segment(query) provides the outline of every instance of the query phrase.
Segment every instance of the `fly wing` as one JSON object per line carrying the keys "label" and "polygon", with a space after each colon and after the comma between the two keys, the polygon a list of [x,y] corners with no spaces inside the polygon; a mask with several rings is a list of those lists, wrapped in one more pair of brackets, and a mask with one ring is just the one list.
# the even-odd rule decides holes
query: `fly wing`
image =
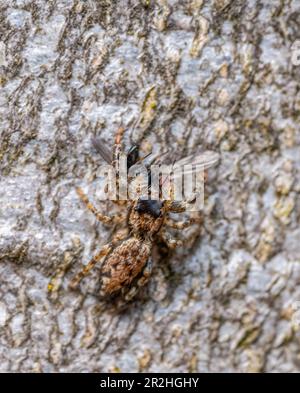
{"label": "fly wing", "polygon": [[175,162],[173,165],[173,169],[176,173],[176,169],[182,168],[186,165],[198,166],[197,167],[197,168],[206,169],[216,164],[219,160],[219,154],[212,151],[205,151],[205,152],[195,155],[191,155],[184,158],[180,160]]}
{"label": "fly wing", "polygon": [[92,138],[92,143],[94,147],[105,161],[110,164],[112,161],[112,155],[111,151],[107,148],[104,141],[100,139],[96,138]]}
{"label": "fly wing", "polygon": [[169,178],[171,176],[173,180],[181,178],[183,174],[188,175],[196,171],[205,170],[214,165],[219,161],[219,154],[211,151],[206,151],[200,154],[190,155],[186,157],[175,162],[174,164],[167,167],[167,174],[169,171],[169,176],[166,177]]}
{"label": "fly wing", "polygon": [[[165,165],[159,165],[159,170],[161,174],[160,185],[162,188],[169,181],[181,178],[183,174],[188,175],[196,171],[205,170],[214,165],[219,161],[219,155],[212,151],[205,151],[205,152],[188,156],[182,159],[177,161],[173,164]],[[144,187],[139,188],[145,193],[147,189],[147,184],[144,183]],[[133,166],[132,169],[138,170],[140,163]],[[154,158],[154,162],[161,158],[162,156]],[[135,180],[138,184],[139,177],[137,176]]]}

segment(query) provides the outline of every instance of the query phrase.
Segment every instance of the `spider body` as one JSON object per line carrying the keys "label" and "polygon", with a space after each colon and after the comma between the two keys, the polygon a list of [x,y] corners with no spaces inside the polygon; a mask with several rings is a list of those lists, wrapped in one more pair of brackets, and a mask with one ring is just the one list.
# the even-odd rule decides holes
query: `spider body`
{"label": "spider body", "polygon": [[[130,237],[119,244],[106,258],[103,263],[100,273],[100,295],[102,296],[111,295],[123,290],[125,288],[130,288],[133,283],[139,276],[141,280],[140,283],[142,283],[146,275],[150,276],[151,271],[143,272],[144,268],[147,266],[151,253],[151,242],[134,237]],[[140,285],[138,280],[136,284]]]}
{"label": "spider body", "polygon": [[[149,279],[152,269],[152,264],[151,255],[153,243],[155,239],[155,235],[159,232],[163,224],[164,218],[164,211],[162,202],[158,201],[144,200],[137,200],[131,207],[127,223],[130,233],[128,237],[123,240],[112,249],[104,260],[100,272],[100,295],[104,297],[107,295],[111,295],[120,291],[124,293],[129,289],[125,296],[126,301],[131,299],[135,294],[139,287],[143,286]],[[149,202],[151,208],[156,201],[154,212],[144,207],[144,202]]]}
{"label": "spider body", "polygon": [[[187,207],[185,202],[165,201],[146,199],[139,199],[126,202],[128,206],[125,213],[111,217],[101,214],[91,203],[81,189],[77,189],[77,193],[90,211],[94,213],[98,220],[108,225],[113,225],[118,228],[111,242],[102,247],[98,253],[73,279],[70,284],[71,288],[76,288],[80,282],[93,268],[96,264],[100,263],[100,288],[99,292],[101,297],[113,296],[121,293],[127,301],[131,300],[135,295],[140,287],[146,284],[152,273],[152,249],[155,244],[165,243],[171,249],[183,244],[182,240],[172,239],[167,231],[167,227],[182,230],[196,223],[202,223],[201,215],[195,218],[191,218],[184,221],[176,221],[170,218],[169,214],[185,212]],[[111,157],[113,163],[122,150],[121,141],[124,130],[120,129],[116,135],[113,156],[102,147],[98,150],[104,159]],[[138,147],[134,145],[127,153],[129,167],[135,164],[139,159]],[[113,201],[118,204],[124,206],[124,201]]]}
{"label": "spider body", "polygon": [[168,218],[168,211],[183,211],[184,207],[173,204],[168,201],[139,200],[135,201],[130,205],[129,210],[125,217],[115,216],[111,219],[98,213],[82,191],[81,189],[77,189],[78,194],[86,205],[96,216],[101,221],[107,224],[122,224],[123,219],[125,222],[125,231],[121,230],[116,233],[112,241],[103,247],[100,251],[89,263],[82,271],[77,274],[71,283],[71,287],[75,288],[97,263],[101,261],[100,272],[100,286],[99,293],[101,297],[111,296],[121,292],[127,301],[132,299],[138,291],[141,286],[145,285],[151,276],[152,268],[152,253],[153,245],[158,241],[166,243],[171,249],[181,244],[181,240],[176,240],[170,239],[164,227],[166,224],[170,226],[177,225],[180,229],[193,224],[196,220],[191,220],[183,222],[174,222]]}

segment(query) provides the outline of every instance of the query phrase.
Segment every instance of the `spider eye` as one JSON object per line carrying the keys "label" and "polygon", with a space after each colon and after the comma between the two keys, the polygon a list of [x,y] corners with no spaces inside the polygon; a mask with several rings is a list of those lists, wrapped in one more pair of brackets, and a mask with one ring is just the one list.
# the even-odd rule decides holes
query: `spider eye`
{"label": "spider eye", "polygon": [[153,200],[144,200],[140,199],[137,203],[137,206],[135,207],[135,211],[137,211],[142,214],[145,213],[149,214],[150,215],[155,218],[158,218],[162,216],[162,212],[161,210],[162,206],[162,202],[161,201]]}

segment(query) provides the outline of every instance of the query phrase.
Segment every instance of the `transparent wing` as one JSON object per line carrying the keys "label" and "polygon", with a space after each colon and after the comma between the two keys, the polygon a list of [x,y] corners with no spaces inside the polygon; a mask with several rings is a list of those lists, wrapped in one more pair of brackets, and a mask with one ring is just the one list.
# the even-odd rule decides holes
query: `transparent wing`
{"label": "transparent wing", "polygon": [[[205,170],[214,165],[219,161],[219,156],[217,153],[210,151],[206,151],[200,154],[191,155],[184,158],[175,162],[171,165],[164,166],[163,171],[163,175],[161,180],[161,184],[162,190],[164,187],[164,195],[170,195],[170,199],[174,198],[173,192],[174,192],[173,186],[176,184],[176,181],[182,181],[182,177],[190,175],[194,176],[195,174],[203,176],[203,181],[205,181]],[[197,193],[196,188],[194,191]]]}
{"label": "transparent wing", "polygon": [[[147,196],[150,190],[149,187],[149,177],[151,173],[151,191],[153,191],[152,187],[157,184],[153,179],[159,179],[159,186],[158,195],[159,195],[164,186],[164,195],[172,195],[172,186],[170,182],[176,181],[176,179],[180,179],[184,174],[185,176],[198,172],[203,171],[216,164],[219,160],[219,155],[211,151],[207,151],[201,154],[188,156],[178,161],[171,165],[163,164],[155,166],[159,173],[150,172],[151,168],[151,164],[146,166],[144,162],[140,162],[132,166],[129,171],[130,186],[131,190],[138,190],[137,194],[141,194]],[[151,162],[157,161],[156,159],[152,159]]]}
{"label": "transparent wing", "polygon": [[[164,182],[171,178],[175,179],[182,176],[182,174],[188,175],[197,171],[203,171],[216,164],[219,160],[219,154],[211,151],[206,151],[202,153],[195,155],[191,155],[179,160],[172,164],[168,164],[159,165],[159,167],[156,167],[163,176],[162,182]],[[143,162],[139,162],[130,168],[135,172],[141,173],[147,171],[145,166]],[[147,165],[148,168],[152,166],[151,165]]]}
{"label": "transparent wing", "polygon": [[184,167],[186,165],[194,165],[198,167],[198,168],[207,169],[212,166],[216,164],[219,160],[219,154],[211,151],[205,151],[205,152],[195,155],[191,155],[184,158],[180,160],[175,162],[173,165],[173,170],[176,171],[176,169]]}
{"label": "transparent wing", "polygon": [[94,147],[99,153],[104,160],[108,163],[111,164],[113,157],[112,153],[111,152],[106,146],[104,141],[100,139],[96,138],[92,138],[92,140],[91,140]]}
{"label": "transparent wing", "polygon": [[200,154],[188,156],[176,162],[172,165],[167,166],[164,168],[164,172],[167,177],[165,177],[165,181],[171,177],[175,180],[183,175],[188,175],[196,172],[203,171],[216,164],[219,160],[219,154],[211,151],[206,151]]}
{"label": "transparent wing", "polygon": [[149,194],[148,174],[147,173],[143,175],[142,171],[141,174],[136,174],[136,176],[133,176],[129,177],[129,179],[128,188],[130,193],[131,199],[134,194],[134,199],[137,199],[141,197],[145,197],[146,199]]}

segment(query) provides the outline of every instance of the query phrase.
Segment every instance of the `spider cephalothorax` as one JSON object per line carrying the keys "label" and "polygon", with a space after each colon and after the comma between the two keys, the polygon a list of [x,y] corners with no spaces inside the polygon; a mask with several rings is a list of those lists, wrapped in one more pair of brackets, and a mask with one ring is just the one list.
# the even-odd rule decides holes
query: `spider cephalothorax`
{"label": "spider cephalothorax", "polygon": [[144,199],[139,199],[136,204],[135,208],[134,208],[138,213],[143,214],[148,214],[155,218],[159,217],[163,214],[162,210],[163,206],[163,202],[158,200]]}
{"label": "spider cephalothorax", "polygon": [[165,217],[165,209],[164,205],[162,201],[150,200],[144,200],[140,199],[133,203],[131,210],[129,215],[128,224],[132,232],[135,236],[139,236],[145,238],[152,238],[160,229],[163,224]]}

